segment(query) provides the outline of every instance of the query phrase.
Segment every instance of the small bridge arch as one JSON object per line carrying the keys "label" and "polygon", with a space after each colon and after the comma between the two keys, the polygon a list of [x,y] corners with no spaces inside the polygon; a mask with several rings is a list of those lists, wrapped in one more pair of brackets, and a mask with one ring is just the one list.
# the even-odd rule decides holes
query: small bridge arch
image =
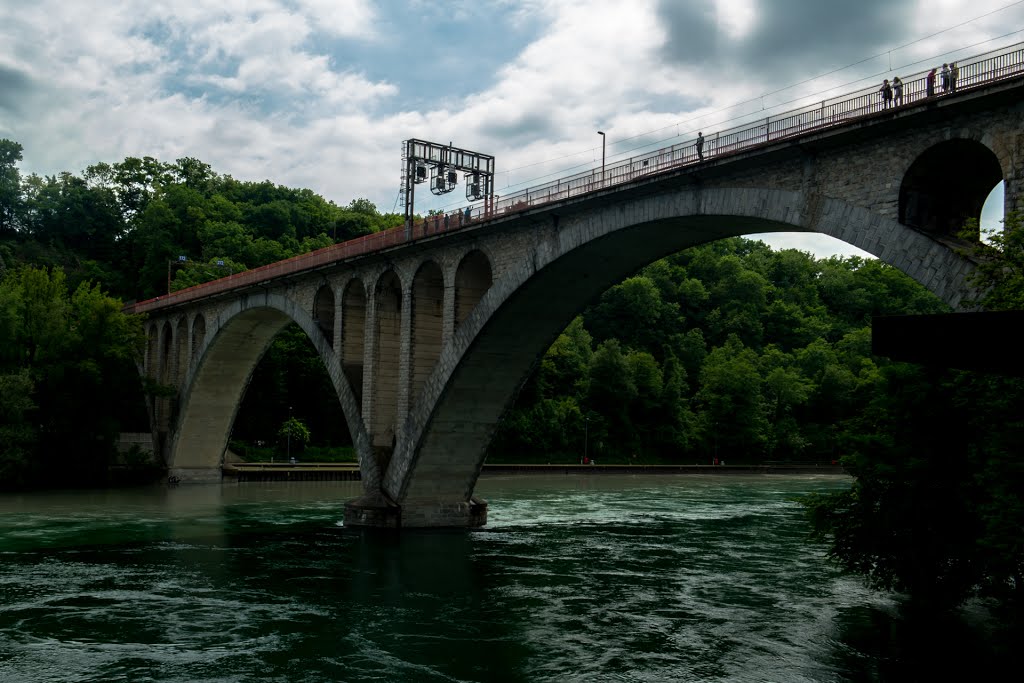
{"label": "small bridge arch", "polygon": [[[275,337],[288,325],[294,322],[306,333],[324,364],[333,384],[358,453],[365,454],[369,452],[366,434],[359,416],[359,409],[354,395],[342,372],[329,340],[318,321],[293,300],[280,294],[267,293],[238,299],[221,312],[196,354],[197,359],[183,380],[179,413],[173,438],[168,445],[168,466],[184,479],[208,479],[214,472],[219,479],[219,470],[238,408],[252,372]],[[375,463],[363,461],[361,456],[360,463],[365,486],[373,486],[377,471]]]}
{"label": "small bridge arch", "polygon": [[956,238],[968,219],[979,219],[985,202],[993,188],[1008,175],[998,155],[981,141],[967,137],[955,137],[927,147],[910,165],[902,180],[899,197],[899,223],[940,237]]}

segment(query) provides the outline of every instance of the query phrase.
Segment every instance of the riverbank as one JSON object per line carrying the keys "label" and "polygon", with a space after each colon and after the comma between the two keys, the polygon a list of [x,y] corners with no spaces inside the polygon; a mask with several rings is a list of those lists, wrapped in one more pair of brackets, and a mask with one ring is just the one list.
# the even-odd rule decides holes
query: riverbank
{"label": "riverbank", "polygon": [[[612,464],[603,465],[484,463],[483,475],[496,474],[600,475],[631,474],[710,474],[719,475],[742,474],[816,474],[845,475],[845,471],[840,465],[818,464],[706,465],[646,465]],[[360,480],[359,467],[353,463],[300,463],[232,463],[223,467],[223,477],[241,482],[250,481],[327,481]]]}

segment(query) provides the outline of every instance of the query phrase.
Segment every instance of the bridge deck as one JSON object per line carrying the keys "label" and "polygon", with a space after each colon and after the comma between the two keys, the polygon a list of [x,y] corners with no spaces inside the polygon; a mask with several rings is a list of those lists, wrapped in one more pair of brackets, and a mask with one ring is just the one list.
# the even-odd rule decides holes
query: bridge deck
{"label": "bridge deck", "polygon": [[611,165],[600,167],[501,197],[495,201],[431,217],[407,228],[402,226],[371,234],[213,281],[126,306],[127,311],[135,313],[149,312],[268,282],[279,278],[313,270],[445,233],[487,225],[523,211],[571,200],[579,200],[640,180],[652,179],[667,173],[698,167],[782,142],[792,141],[824,131],[844,129],[875,118],[882,118],[939,100],[958,98],[992,85],[1024,76],[1024,42],[968,59],[961,64],[955,92],[928,95],[927,72],[922,71],[904,81],[902,103],[887,107],[876,87],[867,88],[719,132],[705,138],[703,157],[699,154],[694,140],[670,146]]}

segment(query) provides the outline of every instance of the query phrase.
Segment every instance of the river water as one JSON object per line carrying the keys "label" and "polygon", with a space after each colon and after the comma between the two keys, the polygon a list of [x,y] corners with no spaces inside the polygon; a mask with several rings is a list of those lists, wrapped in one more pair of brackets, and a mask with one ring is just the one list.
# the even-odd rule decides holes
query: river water
{"label": "river water", "polygon": [[842,476],[484,476],[476,490],[491,503],[488,528],[478,531],[365,532],[342,528],[340,503],[359,494],[357,482],[242,484],[93,492],[0,496],[0,681],[434,681],[849,681],[978,680],[990,660],[985,630],[969,611],[945,623],[919,622],[901,613],[893,599],[840,575],[825,562],[823,546],[810,542],[795,496],[850,485]]}

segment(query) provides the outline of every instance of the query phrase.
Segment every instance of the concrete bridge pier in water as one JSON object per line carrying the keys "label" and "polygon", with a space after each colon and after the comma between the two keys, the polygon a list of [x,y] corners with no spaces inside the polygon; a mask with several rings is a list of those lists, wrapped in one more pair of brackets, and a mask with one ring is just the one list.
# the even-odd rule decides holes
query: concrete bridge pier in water
{"label": "concrete bridge pier in water", "polygon": [[486,523],[487,504],[472,495],[493,431],[537,361],[570,321],[602,292],[653,261],[686,248],[726,237],[774,231],[820,232],[851,244],[904,271],[956,310],[965,299],[972,263],[956,233],[966,218],[978,216],[991,189],[1004,182],[1006,210],[1020,209],[1024,168],[1024,47],[961,61],[961,85],[953,96],[926,97],[922,79],[906,78],[904,106],[884,109],[873,88],[706,138],[701,160],[690,142],[509,195],[481,210],[378,233],[131,306],[132,311],[147,313],[148,348],[141,372],[178,392],[150,403],[155,445],[173,474],[183,481],[218,481],[235,415],[253,371],[275,336],[293,321],[307,334],[327,369],[359,461],[363,495],[345,506],[346,525],[377,527],[473,527]]}

